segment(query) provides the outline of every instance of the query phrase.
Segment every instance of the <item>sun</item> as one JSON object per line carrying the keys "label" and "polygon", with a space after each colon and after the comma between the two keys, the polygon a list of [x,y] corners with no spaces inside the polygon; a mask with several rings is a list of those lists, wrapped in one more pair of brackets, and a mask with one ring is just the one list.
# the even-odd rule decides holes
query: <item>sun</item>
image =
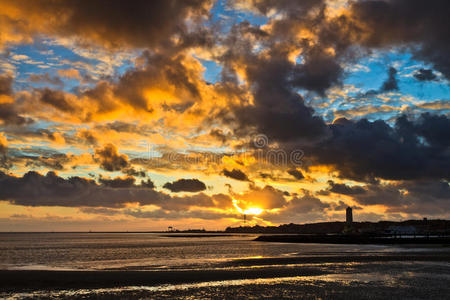
{"label": "sun", "polygon": [[258,215],[262,213],[263,211],[263,209],[255,207],[251,207],[243,211],[244,214],[249,215]]}
{"label": "sun", "polygon": [[246,215],[255,215],[255,216],[260,214],[265,210],[257,207],[249,207],[245,209],[245,210],[238,206],[237,201],[238,200],[233,200],[233,204],[237,210],[241,213],[245,214]]}

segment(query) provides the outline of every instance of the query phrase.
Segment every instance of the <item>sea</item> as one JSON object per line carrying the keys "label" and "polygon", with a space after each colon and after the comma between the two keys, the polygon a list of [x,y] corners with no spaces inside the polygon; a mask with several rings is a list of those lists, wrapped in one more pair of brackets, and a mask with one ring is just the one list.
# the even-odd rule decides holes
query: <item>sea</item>
{"label": "sea", "polygon": [[[222,272],[238,271],[238,275],[233,273],[233,278],[213,276],[204,280],[189,280],[150,285],[121,285],[119,280],[116,286],[100,287],[43,287],[24,284],[23,288],[10,288],[2,286],[0,297],[13,299],[30,298],[125,298],[182,298],[199,299],[223,298],[250,299],[266,298],[283,299],[305,298],[309,299],[328,298],[343,299],[347,296],[377,298],[385,298],[442,299],[443,292],[450,296],[450,264],[447,257],[450,252],[450,248],[446,246],[403,246],[306,244],[255,242],[255,234],[195,234],[137,233],[0,233],[0,272],[7,277],[7,271],[57,271],[61,274],[70,274],[74,271],[83,272],[110,271],[120,275],[131,271],[172,272]],[[421,255],[427,258],[417,260],[413,258]],[[256,269],[256,275],[261,269],[261,278],[254,274]],[[434,259],[435,255],[444,259]]]}

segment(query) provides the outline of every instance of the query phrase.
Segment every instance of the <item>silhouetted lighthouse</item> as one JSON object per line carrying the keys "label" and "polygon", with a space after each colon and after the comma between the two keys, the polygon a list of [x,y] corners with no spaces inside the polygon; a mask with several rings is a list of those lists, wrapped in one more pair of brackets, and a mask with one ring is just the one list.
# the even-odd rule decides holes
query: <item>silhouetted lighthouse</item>
{"label": "silhouetted lighthouse", "polygon": [[352,208],[351,207],[347,207],[346,212],[346,223],[348,224],[352,224],[353,220],[352,212]]}

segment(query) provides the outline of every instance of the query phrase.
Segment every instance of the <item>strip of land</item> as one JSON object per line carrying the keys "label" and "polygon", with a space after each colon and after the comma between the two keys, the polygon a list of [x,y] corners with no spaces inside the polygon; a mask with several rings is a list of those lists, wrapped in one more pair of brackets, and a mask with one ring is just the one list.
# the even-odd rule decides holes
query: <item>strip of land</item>
{"label": "strip of land", "polygon": [[450,237],[406,237],[402,238],[392,237],[376,237],[361,235],[263,235],[256,238],[255,241],[272,242],[299,243],[312,243],[335,244],[371,244],[375,245],[412,244],[419,244],[450,245]]}

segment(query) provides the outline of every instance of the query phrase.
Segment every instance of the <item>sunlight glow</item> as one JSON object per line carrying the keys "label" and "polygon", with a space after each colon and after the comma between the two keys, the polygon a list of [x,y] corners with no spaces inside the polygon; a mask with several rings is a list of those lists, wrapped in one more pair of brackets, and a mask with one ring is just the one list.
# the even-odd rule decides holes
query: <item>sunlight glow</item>
{"label": "sunlight glow", "polygon": [[240,208],[238,205],[236,200],[233,200],[233,204],[238,211],[243,214],[248,215],[253,215],[255,216],[260,214],[265,210],[257,207],[251,207],[244,209]]}
{"label": "sunlight glow", "polygon": [[263,211],[263,209],[255,207],[250,207],[252,208],[249,208],[243,211],[244,214],[249,215],[258,215],[262,213]]}

